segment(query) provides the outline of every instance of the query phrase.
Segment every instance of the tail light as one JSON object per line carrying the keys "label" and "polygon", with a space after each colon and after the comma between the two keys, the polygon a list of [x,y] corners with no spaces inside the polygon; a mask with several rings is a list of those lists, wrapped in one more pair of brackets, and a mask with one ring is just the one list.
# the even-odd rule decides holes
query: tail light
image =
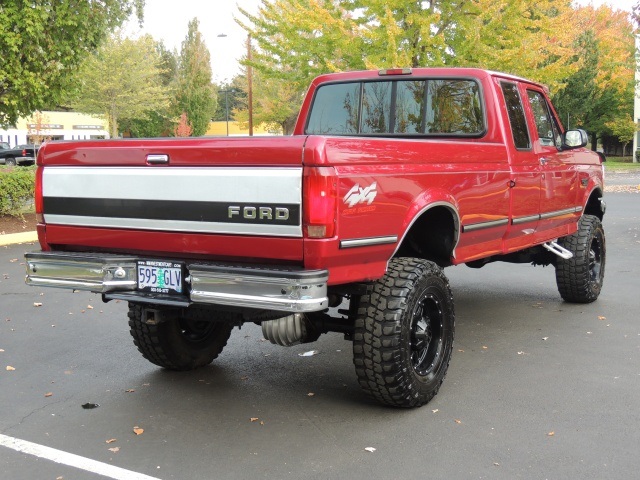
{"label": "tail light", "polygon": [[36,170],[35,181],[34,203],[35,203],[36,218],[38,223],[43,223],[44,204],[43,199],[43,176],[44,166],[38,166]]}
{"label": "tail light", "polygon": [[337,213],[337,176],[334,167],[305,167],[303,175],[303,226],[304,236],[308,238],[330,238],[334,236],[335,232]]}
{"label": "tail light", "polygon": [[22,156],[25,157],[27,156],[27,151],[28,150],[24,149],[22,151]]}

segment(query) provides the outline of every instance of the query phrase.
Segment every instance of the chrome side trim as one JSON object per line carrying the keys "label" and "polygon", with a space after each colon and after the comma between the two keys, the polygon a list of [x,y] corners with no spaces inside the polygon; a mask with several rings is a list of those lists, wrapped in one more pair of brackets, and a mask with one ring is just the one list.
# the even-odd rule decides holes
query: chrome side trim
{"label": "chrome side trim", "polygon": [[511,220],[512,225],[516,225],[537,221],[540,219],[540,214],[535,214],[537,215],[533,215],[521,217],[515,217]]}
{"label": "chrome side trim", "polygon": [[469,232],[501,226],[508,225],[510,219],[507,218],[498,220],[491,221],[465,225],[461,228],[463,232]]}
{"label": "chrome side trim", "polygon": [[394,235],[392,236],[388,236],[374,237],[354,239],[342,240],[340,242],[340,248],[343,249],[361,247],[380,245],[388,244],[392,244],[397,243],[398,237]]}
{"label": "chrome side trim", "polygon": [[582,207],[572,207],[565,209],[561,210],[552,212],[542,213],[540,216],[541,219],[547,219],[555,217],[562,216],[582,211]]}

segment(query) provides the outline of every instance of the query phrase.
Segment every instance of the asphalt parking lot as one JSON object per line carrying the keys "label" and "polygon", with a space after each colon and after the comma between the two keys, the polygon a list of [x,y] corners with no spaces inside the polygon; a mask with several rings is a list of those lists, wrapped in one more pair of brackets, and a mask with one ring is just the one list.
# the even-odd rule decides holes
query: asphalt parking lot
{"label": "asphalt parking lot", "polygon": [[[614,193],[607,196],[608,211],[604,221],[608,254],[604,289],[598,301],[589,305],[564,304],[556,290],[553,268],[493,263],[477,271],[463,266],[447,269],[456,302],[456,342],[448,375],[436,399],[420,409],[398,410],[378,406],[360,391],[353,369],[350,344],[337,334],[324,335],[317,343],[286,348],[269,345],[255,324],[235,330],[225,351],[211,366],[190,373],[169,373],[150,364],[139,355],[128,332],[125,303],[102,303],[97,295],[24,286],[23,252],[38,248],[32,244],[0,247],[0,479],[244,479],[251,478],[332,479],[480,479],[633,479],[640,469],[640,315],[640,194]],[[316,355],[300,356],[315,349]]]}

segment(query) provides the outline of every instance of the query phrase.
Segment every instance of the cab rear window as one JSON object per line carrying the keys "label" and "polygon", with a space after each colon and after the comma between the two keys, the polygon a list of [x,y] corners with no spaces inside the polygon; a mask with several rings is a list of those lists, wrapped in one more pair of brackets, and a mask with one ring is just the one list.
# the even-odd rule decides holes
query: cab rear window
{"label": "cab rear window", "polygon": [[315,95],[306,128],[306,134],[337,135],[364,135],[403,136],[422,135],[445,136],[481,136],[485,130],[480,87],[476,81],[468,79],[422,79],[410,80],[376,81],[329,84],[319,87]]}

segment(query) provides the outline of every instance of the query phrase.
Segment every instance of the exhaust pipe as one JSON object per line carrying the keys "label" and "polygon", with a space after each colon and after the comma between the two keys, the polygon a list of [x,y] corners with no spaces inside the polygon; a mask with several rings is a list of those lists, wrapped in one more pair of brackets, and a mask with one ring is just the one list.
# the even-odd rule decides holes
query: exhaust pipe
{"label": "exhaust pipe", "polygon": [[309,320],[304,314],[297,313],[273,320],[264,321],[261,323],[263,336],[272,343],[281,346],[291,346],[299,344],[312,342],[318,339],[320,334]]}

